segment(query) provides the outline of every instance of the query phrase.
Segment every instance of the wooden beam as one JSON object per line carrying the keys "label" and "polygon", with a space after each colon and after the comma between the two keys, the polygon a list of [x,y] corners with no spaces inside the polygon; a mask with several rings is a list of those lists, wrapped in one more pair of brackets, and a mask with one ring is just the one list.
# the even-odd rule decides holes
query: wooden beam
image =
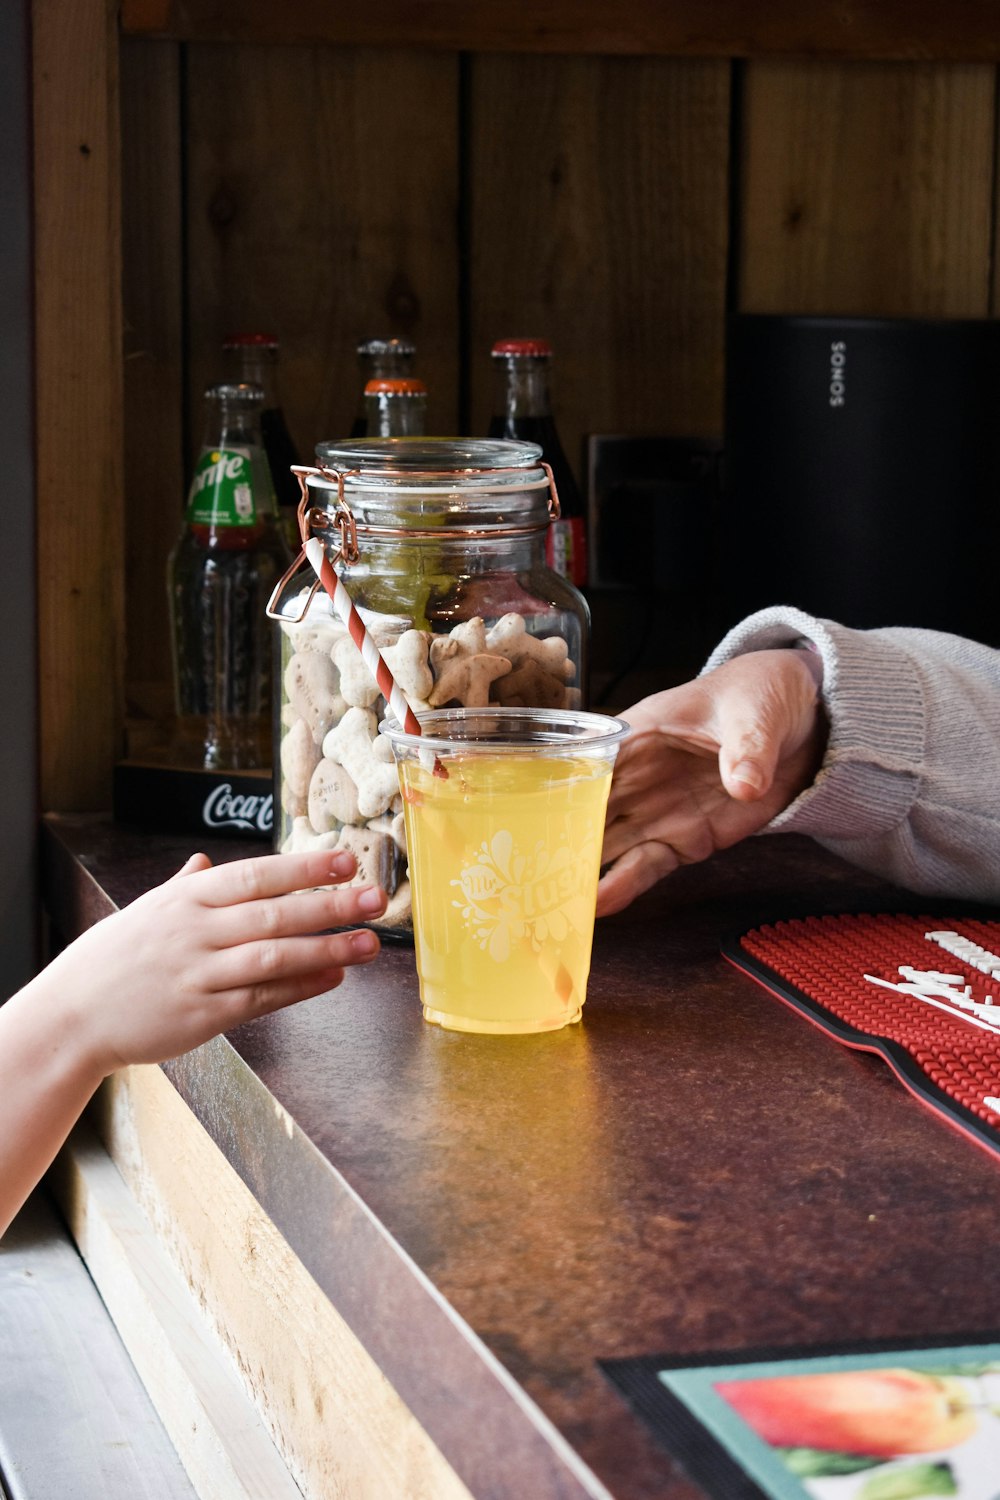
{"label": "wooden beam", "polygon": [[53,1175],[64,1212],[86,1262],[199,1493],[251,1500],[342,1495],[371,1500],[392,1495],[434,1496],[436,1500],[471,1500],[468,1491],[159,1068],[132,1067],[108,1080],[92,1111],[110,1155],[99,1144],[88,1122],[77,1128]]}
{"label": "wooden beam", "polygon": [[300,1500],[300,1493],[234,1371],[205,1326],[196,1301],[136,1205],[114,1165],[87,1124],[80,1123],[50,1176],[71,1230],[129,1354],[199,1496],[226,1496],[234,1500]]}
{"label": "wooden beam", "polygon": [[4,165],[0,188],[3,234],[0,255],[4,292],[4,324],[0,350],[0,449],[4,456],[4,485],[7,496],[0,561],[0,632],[8,645],[0,662],[0,700],[4,705],[4,732],[0,746],[0,825],[4,830],[4,858],[0,872],[0,909],[5,914],[0,932],[0,994],[9,995],[21,987],[37,969],[37,643],[32,623],[36,617],[34,482],[34,396],[30,376],[34,343],[32,240],[33,195],[30,55],[30,12],[24,3],[0,7],[0,137],[3,141]]}
{"label": "wooden beam", "polygon": [[804,6],[800,0],[676,0],[511,0],[501,5],[489,0],[387,0],[376,6],[359,6],[340,0],[287,0],[278,7],[269,0],[122,0],[122,26],[126,32],[172,39],[407,47],[453,50],[712,56],[788,55],[923,60],[998,60],[1000,37],[993,0],[956,0],[944,7],[935,0],[845,0],[837,6]]}
{"label": "wooden beam", "polygon": [[118,753],[121,727],[123,583],[122,553],[121,324],[116,2],[112,0],[80,0],[69,8],[57,0],[32,0],[35,210],[36,469],[38,557],[41,801],[46,810],[92,810],[111,805],[111,768]]}

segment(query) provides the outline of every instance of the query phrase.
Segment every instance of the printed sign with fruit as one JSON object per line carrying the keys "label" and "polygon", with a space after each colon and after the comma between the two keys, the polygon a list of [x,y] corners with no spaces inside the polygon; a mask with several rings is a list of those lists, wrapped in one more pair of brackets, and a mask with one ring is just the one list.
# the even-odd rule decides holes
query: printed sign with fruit
{"label": "printed sign with fruit", "polygon": [[714,1392],[772,1451],[809,1500],[918,1500],[922,1497],[948,1496],[966,1500],[996,1500],[1000,1492],[1000,1363],[908,1366],[899,1354],[881,1366],[866,1361],[863,1367],[744,1377],[737,1375],[713,1381]]}

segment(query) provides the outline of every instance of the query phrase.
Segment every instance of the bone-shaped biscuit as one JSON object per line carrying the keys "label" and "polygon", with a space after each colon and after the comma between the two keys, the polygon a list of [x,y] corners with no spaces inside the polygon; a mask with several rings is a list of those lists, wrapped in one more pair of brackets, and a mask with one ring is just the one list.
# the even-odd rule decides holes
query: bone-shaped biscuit
{"label": "bone-shaped biscuit", "polygon": [[357,873],[351,883],[357,885],[377,884],[382,886],[391,898],[396,889],[398,874],[396,845],[390,834],[370,825],[366,827],[346,827],[342,830],[337,848],[349,850],[353,854],[357,863]]}
{"label": "bone-shaped biscuit", "polygon": [[339,723],[326,734],[323,743],[324,756],[345,768],[357,787],[359,815],[366,820],[383,814],[400,791],[395,764],[387,764],[378,759],[373,749],[377,734],[377,722],[374,710],[351,706]]}
{"label": "bone-shaped biscuit", "polygon": [[543,638],[535,637],[527,631],[523,617],[514,612],[501,617],[486,635],[487,650],[500,652],[509,659],[516,669],[526,661],[534,661],[548,672],[568,680],[575,674],[575,664],[569,660],[567,643],[560,635]]}
{"label": "bone-shaped biscuit", "polygon": [[464,651],[473,654],[481,654],[487,651],[486,631],[483,619],[479,615],[454,625],[449,633],[448,638],[459,643]]}
{"label": "bone-shaped biscuit", "polygon": [[347,705],[364,708],[372,707],[380,693],[377,682],[365,661],[358,647],[350,636],[346,635],[338,640],[331,652],[331,658],[338,671],[340,692]]}
{"label": "bone-shaped biscuit", "polygon": [[358,790],[353,778],[344,766],[324,757],[317,766],[311,779],[308,792],[308,809],[310,822],[317,832],[327,832],[346,824],[356,823],[360,817]]}
{"label": "bone-shaped biscuit", "polygon": [[339,830],[335,832],[316,833],[307,816],[295,817],[290,832],[281,845],[281,853],[290,853],[333,849],[337,847],[340,834]]}
{"label": "bone-shaped biscuit", "polygon": [[475,617],[454,627],[448,635],[432,637],[428,655],[434,676],[434,685],[426,700],[432,706],[441,706],[454,701],[466,707],[483,707],[489,702],[491,684],[510,670],[510,662],[505,656],[485,650],[486,632],[481,618]]}
{"label": "bone-shaped biscuit", "polygon": [[382,649],[382,654],[394,679],[413,708],[418,711],[425,706],[434,681],[433,674],[429,662],[429,633],[415,629],[404,631],[395,644]]}
{"label": "bone-shaped biscuit", "polygon": [[497,702],[504,707],[526,706],[538,708],[561,708],[565,706],[568,690],[562,678],[546,671],[536,662],[525,661],[498,682],[495,693]]}
{"label": "bone-shaped biscuit", "polygon": [[292,796],[299,800],[306,798],[312,774],[321,758],[321,750],[314,740],[307,723],[304,719],[296,717],[281,740],[279,755],[282,773]]}
{"label": "bone-shaped biscuit", "polygon": [[385,912],[373,925],[391,927],[400,927],[410,924],[412,917],[411,885],[409,879],[404,879],[390,897]]}
{"label": "bone-shaped biscuit", "polygon": [[297,716],[306,722],[313,737],[318,743],[344,710],[344,701],[338,692],[335,668],[329,656],[311,651],[302,651],[294,654],[286,666],[284,681],[286,695]]}
{"label": "bone-shaped biscuit", "polygon": [[507,658],[497,654],[471,655],[450,657],[443,662],[428,701],[433,706],[442,706],[454,701],[466,707],[484,707],[488,704],[492,683],[511,671],[511,664]]}

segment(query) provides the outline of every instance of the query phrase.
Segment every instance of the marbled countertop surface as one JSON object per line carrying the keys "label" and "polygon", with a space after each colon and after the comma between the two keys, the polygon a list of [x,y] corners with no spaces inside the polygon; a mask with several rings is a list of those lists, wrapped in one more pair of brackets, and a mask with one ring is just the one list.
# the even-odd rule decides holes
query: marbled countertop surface
{"label": "marbled countertop surface", "polygon": [[[598,1359],[955,1334],[1000,1328],[1000,1279],[992,1269],[992,1243],[1000,1213],[1000,1162],[931,1114],[871,1055],[842,1048],[721,958],[720,941],[765,921],[831,911],[920,909],[922,904],[845,865],[803,838],[761,837],[673,877],[626,912],[598,924],[584,1023],[559,1033],[523,1038],[466,1038],[422,1023],[412,950],[395,945],[333,993],[246,1027],[166,1067],[177,1087],[475,1494],[528,1498],[610,1493],[623,1500],[692,1500],[703,1492],[651,1438],[600,1374]],[[48,909],[67,936],[177,868],[193,842],[140,835],[96,818],[48,819],[44,876]],[[254,851],[252,844],[216,843],[208,850],[218,860]]]}

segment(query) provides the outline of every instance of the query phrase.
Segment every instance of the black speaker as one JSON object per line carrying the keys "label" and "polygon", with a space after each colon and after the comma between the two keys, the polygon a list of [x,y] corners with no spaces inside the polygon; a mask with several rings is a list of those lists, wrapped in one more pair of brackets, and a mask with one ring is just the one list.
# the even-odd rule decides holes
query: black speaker
{"label": "black speaker", "polygon": [[782,602],[860,628],[897,624],[941,629],[1000,645],[995,564],[1000,557],[1000,322],[989,320],[878,319],[737,315],[728,327],[720,554],[723,615],[728,624],[759,607]]}

